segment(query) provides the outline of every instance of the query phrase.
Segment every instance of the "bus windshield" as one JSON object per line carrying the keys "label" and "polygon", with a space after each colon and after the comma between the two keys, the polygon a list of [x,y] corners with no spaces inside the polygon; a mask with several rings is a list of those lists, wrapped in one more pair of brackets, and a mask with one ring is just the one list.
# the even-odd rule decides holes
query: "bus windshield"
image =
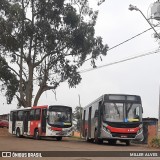
{"label": "bus windshield", "polygon": [[54,106],[50,106],[49,108],[48,119],[48,123],[51,125],[57,126],[57,125],[59,126],[68,125],[66,126],[71,125],[71,120],[72,110],[69,108],[62,107],[60,106],[56,107]]}
{"label": "bus windshield", "polygon": [[131,103],[105,103],[104,108],[103,120],[105,121],[116,122],[137,122],[142,121],[142,113],[141,104]]}

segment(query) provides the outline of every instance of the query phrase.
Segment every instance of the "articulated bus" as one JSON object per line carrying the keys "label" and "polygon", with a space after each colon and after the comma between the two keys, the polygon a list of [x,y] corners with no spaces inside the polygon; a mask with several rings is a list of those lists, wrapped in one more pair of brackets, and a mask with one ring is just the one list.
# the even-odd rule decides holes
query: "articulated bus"
{"label": "articulated bus", "polygon": [[50,106],[37,106],[14,110],[10,112],[9,123],[9,132],[14,135],[18,137],[26,136],[30,136],[34,138],[35,139],[39,139],[42,137],[48,136],[53,137],[57,139],[57,141],[61,141],[63,137],[67,137],[72,135],[72,108],[67,106],[56,105],[52,105]]}
{"label": "articulated bus", "polygon": [[117,140],[121,141],[126,143],[126,145],[130,145],[130,140],[143,140],[142,114],[143,111],[140,96],[134,95],[109,94],[105,94],[84,108],[82,114],[82,137],[83,137],[88,141],[98,143],[103,143],[104,140],[106,140],[111,144],[116,144]]}

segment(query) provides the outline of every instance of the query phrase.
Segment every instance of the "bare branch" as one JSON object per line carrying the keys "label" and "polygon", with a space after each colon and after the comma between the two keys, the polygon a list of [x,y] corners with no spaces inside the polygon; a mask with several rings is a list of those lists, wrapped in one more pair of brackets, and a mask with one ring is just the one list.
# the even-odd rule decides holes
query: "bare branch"
{"label": "bare branch", "polygon": [[17,72],[12,68],[9,66],[7,67],[14,72],[19,78],[21,76],[17,73],[19,72]]}

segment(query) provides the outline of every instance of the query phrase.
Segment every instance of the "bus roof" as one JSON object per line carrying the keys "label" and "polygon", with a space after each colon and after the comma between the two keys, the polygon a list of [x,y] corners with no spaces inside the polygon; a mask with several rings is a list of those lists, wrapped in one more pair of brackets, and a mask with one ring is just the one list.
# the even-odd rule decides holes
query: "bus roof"
{"label": "bus roof", "polygon": [[24,107],[26,108],[23,107],[21,108],[20,108],[12,110],[10,111],[15,111],[24,110],[28,110],[32,108],[30,107]]}
{"label": "bus roof", "polygon": [[[26,107],[24,109],[24,107],[12,110],[10,111],[14,111],[27,110],[33,109],[44,108],[48,108],[50,106],[46,105],[44,105],[40,106]],[[55,107],[53,106],[58,107],[64,107],[73,108],[69,106],[59,105],[49,105],[51,106]]]}
{"label": "bus roof", "polygon": [[132,101],[137,101],[141,102],[141,99],[139,95],[135,95],[125,94],[104,94],[98,98],[86,106],[85,105],[84,109],[87,108],[97,102],[104,101],[104,100],[107,101],[125,101],[123,100]]}
{"label": "bus roof", "polygon": [[33,108],[47,108],[49,106],[46,105],[42,105],[44,106],[39,106],[27,107],[23,107],[16,109],[10,111],[13,111],[26,110],[29,110]]}

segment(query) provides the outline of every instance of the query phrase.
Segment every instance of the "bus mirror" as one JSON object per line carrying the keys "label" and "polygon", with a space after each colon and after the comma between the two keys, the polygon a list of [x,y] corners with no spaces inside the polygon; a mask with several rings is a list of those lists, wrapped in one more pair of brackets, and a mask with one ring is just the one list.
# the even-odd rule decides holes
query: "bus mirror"
{"label": "bus mirror", "polygon": [[98,113],[99,115],[98,110],[95,111],[95,116],[93,117],[98,117]]}

